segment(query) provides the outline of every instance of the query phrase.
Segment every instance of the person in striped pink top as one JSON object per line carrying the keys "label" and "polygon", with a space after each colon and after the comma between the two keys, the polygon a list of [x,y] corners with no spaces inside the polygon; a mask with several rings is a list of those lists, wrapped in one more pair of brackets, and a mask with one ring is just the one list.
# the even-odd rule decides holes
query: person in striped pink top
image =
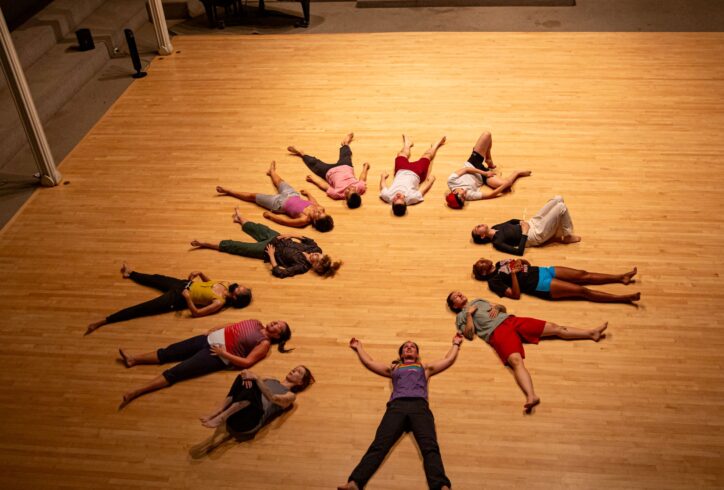
{"label": "person in striped pink top", "polygon": [[285,348],[285,344],[291,337],[291,329],[286,322],[279,320],[263,325],[260,321],[251,319],[212,329],[205,334],[196,336],[148,353],[136,355],[127,354],[123,349],[118,349],[122,361],[127,368],[142,364],[164,364],[170,362],[180,362],[146,384],[124,394],[119,410],[139,396],[167,387],[175,383],[228,368],[248,369],[266,357],[272,345],[277,345],[279,352],[286,353],[290,351]]}

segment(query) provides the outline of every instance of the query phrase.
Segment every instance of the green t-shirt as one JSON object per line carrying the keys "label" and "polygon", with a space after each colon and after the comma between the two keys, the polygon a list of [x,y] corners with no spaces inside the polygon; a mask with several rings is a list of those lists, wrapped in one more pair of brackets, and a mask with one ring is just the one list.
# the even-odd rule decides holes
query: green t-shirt
{"label": "green t-shirt", "polygon": [[468,307],[473,306],[477,306],[477,310],[473,315],[473,322],[476,334],[482,339],[487,342],[493,332],[509,315],[505,313],[501,312],[494,318],[489,318],[489,311],[492,305],[483,299],[477,299],[468,303],[456,317],[456,328],[461,334],[464,330],[466,325]]}

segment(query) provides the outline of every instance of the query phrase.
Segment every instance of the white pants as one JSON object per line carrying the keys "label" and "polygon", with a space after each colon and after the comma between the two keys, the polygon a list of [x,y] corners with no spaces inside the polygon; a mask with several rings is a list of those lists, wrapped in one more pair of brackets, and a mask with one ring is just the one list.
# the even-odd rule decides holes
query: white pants
{"label": "white pants", "polygon": [[568,209],[561,196],[556,196],[547,202],[539,212],[528,221],[530,227],[528,235],[527,245],[534,246],[539,246],[551,239],[565,237],[573,234],[573,223]]}

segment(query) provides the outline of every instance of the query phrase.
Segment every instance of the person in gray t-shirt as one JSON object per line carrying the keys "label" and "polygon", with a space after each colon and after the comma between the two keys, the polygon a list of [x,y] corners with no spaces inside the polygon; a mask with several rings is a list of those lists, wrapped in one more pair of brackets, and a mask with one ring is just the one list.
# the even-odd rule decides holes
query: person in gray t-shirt
{"label": "person in gray t-shirt", "polygon": [[241,439],[251,438],[260,428],[291,407],[296,398],[296,394],[306,389],[314,380],[310,370],[303,365],[299,365],[292,369],[281,381],[268,377],[262,377],[249,370],[244,370],[235,380],[228,394],[220,405],[210,414],[200,418],[202,425],[211,428],[216,428],[225,424],[228,434],[222,432],[223,436],[222,441],[215,441],[215,436],[205,449],[207,453],[231,436]]}
{"label": "person in gray t-shirt", "polygon": [[475,333],[493,347],[503,363],[512,369],[517,383],[526,396],[524,407],[525,413],[531,413],[532,409],[540,403],[540,398],[535,394],[531,377],[524,363],[525,352],[523,348],[523,342],[537,344],[542,337],[556,337],[567,340],[582,339],[590,339],[597,342],[604,337],[608,323],[606,322],[596,328],[588,329],[561,326],[544,320],[516,316],[508,314],[505,305],[492,304],[480,298],[469,302],[466,296],[459,291],[452,291],[447,298],[448,307],[456,314],[456,329],[468,340],[473,340]]}

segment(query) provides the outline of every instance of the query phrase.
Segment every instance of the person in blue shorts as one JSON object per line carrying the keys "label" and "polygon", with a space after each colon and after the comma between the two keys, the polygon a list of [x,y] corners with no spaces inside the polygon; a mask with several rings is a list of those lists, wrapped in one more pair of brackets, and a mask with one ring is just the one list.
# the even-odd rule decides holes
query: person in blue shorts
{"label": "person in blue shorts", "polygon": [[626,285],[632,283],[637,272],[636,266],[631,271],[621,274],[605,274],[559,266],[539,267],[531,265],[526,259],[507,259],[494,263],[490,260],[481,257],[473,266],[473,274],[476,279],[488,282],[489,289],[499,296],[518,300],[522,293],[553,300],[571,298],[581,298],[595,302],[632,303],[640,299],[640,292],[629,294],[617,295],[590,289],[584,285],[618,283]]}

